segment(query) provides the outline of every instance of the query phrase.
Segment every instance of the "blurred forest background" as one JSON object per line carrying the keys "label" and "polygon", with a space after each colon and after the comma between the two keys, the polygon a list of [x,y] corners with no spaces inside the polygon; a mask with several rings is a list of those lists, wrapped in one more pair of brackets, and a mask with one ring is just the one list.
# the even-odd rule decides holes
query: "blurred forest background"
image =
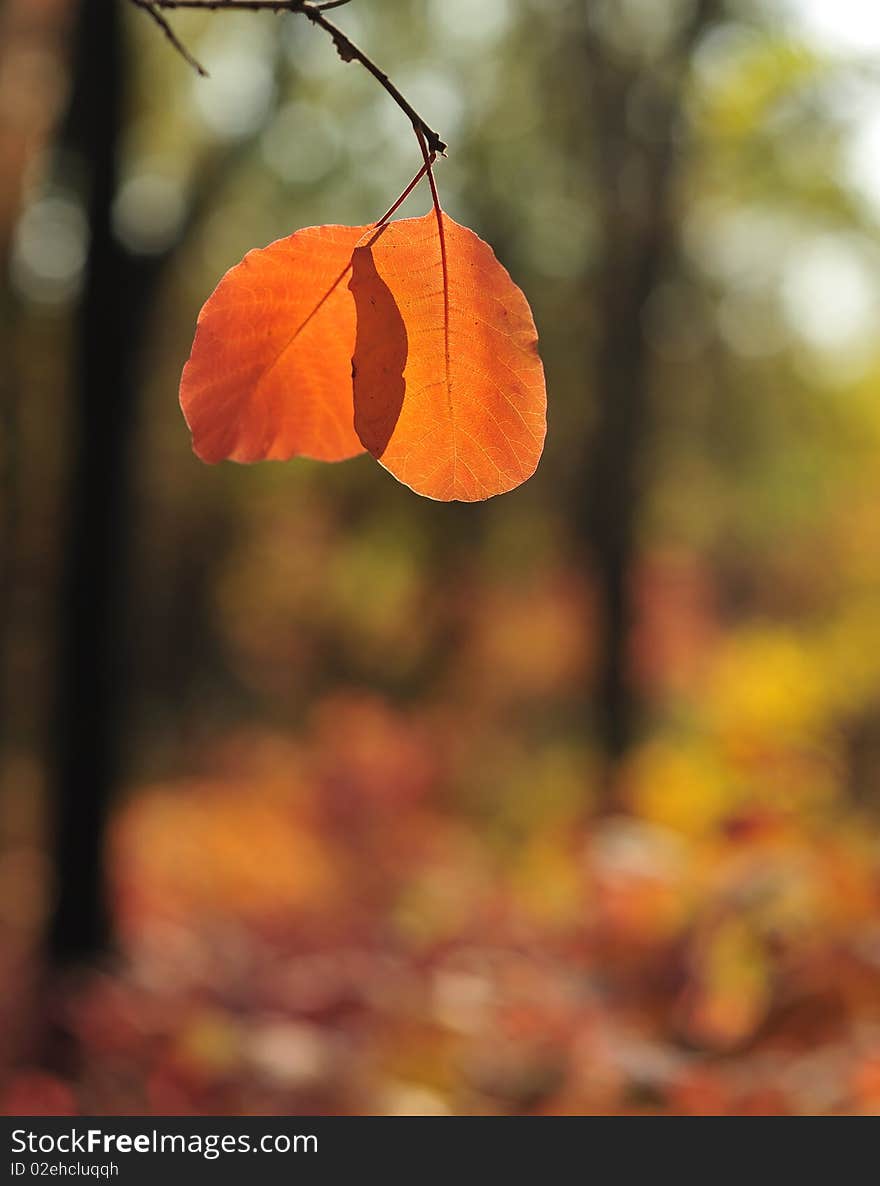
{"label": "blurred forest background", "polygon": [[[250,249],[314,223],[367,223],[387,207],[421,163],[411,128],[383,90],[300,14],[167,13],[211,78],[191,71],[146,13],[123,0],[7,0],[0,12],[0,572],[0,926],[1,1106],[8,1113],[872,1113],[880,1106],[880,11],[858,0],[358,0],[330,14],[378,62],[451,147],[436,173],[446,209],[489,241],[533,305],[549,387],[549,443],[536,476],[514,494],[469,506],[422,501],[369,461],[205,467],[193,458],[176,391],[199,308],[225,270]],[[423,184],[402,213],[429,208]]]}

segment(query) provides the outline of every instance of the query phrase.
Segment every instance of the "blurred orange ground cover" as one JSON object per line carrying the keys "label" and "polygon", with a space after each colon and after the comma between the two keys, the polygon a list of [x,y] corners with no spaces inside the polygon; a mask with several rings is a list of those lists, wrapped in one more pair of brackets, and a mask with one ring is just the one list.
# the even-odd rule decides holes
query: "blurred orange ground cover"
{"label": "blurred orange ground cover", "polygon": [[[472,744],[464,727],[451,747],[449,711],[401,709],[373,695],[333,693],[319,702],[298,740],[242,731],[215,746],[198,777],[139,789],[120,813],[113,835],[113,868],[126,963],[85,978],[55,1002],[82,1053],[68,1076],[25,1068],[7,1079],[1,1101],[8,1112],[342,1112],[514,1114],[798,1114],[877,1111],[880,1105],[880,866],[875,826],[843,802],[817,728],[816,690],[790,675],[800,653],[788,643],[750,638],[741,650],[722,639],[700,731],[656,734],[633,757],[623,783],[628,812],[582,819],[574,801],[548,788],[566,767],[537,763],[525,753],[537,821],[519,825],[498,784],[494,817],[463,809],[454,792],[492,746]],[[738,663],[751,671],[755,648],[765,648],[801,701],[765,693],[761,710],[718,708],[737,694]],[[498,771],[509,772],[501,729]],[[791,763],[809,777],[786,777]]]}
{"label": "blurred orange ground cover", "polygon": [[[437,700],[403,708],[374,694],[338,689],[321,696],[297,736],[242,729],[205,749],[199,775],[136,789],[119,813],[112,838],[112,867],[125,960],[81,980],[53,1002],[80,1053],[65,1075],[25,1067],[6,1078],[2,1099],[6,1112],[633,1114],[870,1113],[880,1109],[880,858],[877,823],[845,792],[845,754],[826,687],[811,675],[822,647],[768,627],[741,635],[710,620],[691,580],[676,586],[699,620],[688,627],[663,607],[653,617],[670,621],[674,642],[657,641],[648,684],[663,682],[696,633],[707,643],[687,679],[688,712],[657,723],[624,770],[615,813],[584,814],[593,775],[590,755],[551,738],[525,743],[507,725],[531,703],[568,695],[582,647],[530,664],[503,640],[527,609],[514,600],[472,620],[463,669]],[[573,631],[572,585],[563,579],[534,590],[540,639]],[[471,679],[474,654],[493,657],[482,681]]]}

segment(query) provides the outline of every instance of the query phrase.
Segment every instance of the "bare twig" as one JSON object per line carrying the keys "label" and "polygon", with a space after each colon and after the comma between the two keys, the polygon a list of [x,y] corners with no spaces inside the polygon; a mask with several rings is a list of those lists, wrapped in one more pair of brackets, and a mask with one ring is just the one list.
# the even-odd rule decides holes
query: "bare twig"
{"label": "bare twig", "polygon": [[356,60],[369,71],[409,118],[414,128],[422,133],[431,152],[444,155],[447,146],[440,137],[413,108],[383,71],[335,25],[324,16],[321,8],[308,3],[303,3],[301,9],[308,19],[326,31],[331,37],[341,60],[348,62]]}
{"label": "bare twig", "polygon": [[[203,77],[208,77],[208,72],[179,39],[172,28],[155,3],[150,2],[150,0],[133,0],[135,6],[145,11],[158,26],[173,47],[184,59],[194,69]],[[341,0],[335,0],[336,4]]]}
{"label": "bare twig", "polygon": [[300,13],[330,36],[341,59],[346,62],[357,61],[375,78],[407,116],[415,129],[423,135],[431,152],[444,156],[447,147],[436,131],[419,115],[386,74],[340,29],[324,15],[324,11],[343,5],[347,0],[235,0],[132,0],[136,5],[147,10],[158,22],[177,49],[203,73],[204,72],[177,39],[157,10],[162,9],[224,10],[289,12]]}

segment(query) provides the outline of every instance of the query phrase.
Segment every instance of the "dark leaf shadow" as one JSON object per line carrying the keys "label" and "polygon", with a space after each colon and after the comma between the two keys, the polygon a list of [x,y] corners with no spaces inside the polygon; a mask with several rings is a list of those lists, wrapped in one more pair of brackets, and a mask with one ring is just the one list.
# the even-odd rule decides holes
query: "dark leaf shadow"
{"label": "dark leaf shadow", "polygon": [[377,459],[382,456],[398,421],[405,394],[404,370],[408,353],[408,338],[403,320],[391,290],[377,272],[370,244],[355,249],[352,258],[352,273],[349,285],[356,306],[356,341],[352,364],[355,430],[365,448]]}

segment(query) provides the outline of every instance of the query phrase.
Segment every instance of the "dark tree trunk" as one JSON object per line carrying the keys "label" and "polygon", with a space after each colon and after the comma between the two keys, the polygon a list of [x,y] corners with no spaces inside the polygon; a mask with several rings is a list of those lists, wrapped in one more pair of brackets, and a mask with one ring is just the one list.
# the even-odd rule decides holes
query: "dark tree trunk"
{"label": "dark tree trunk", "polygon": [[67,148],[78,154],[84,170],[90,242],[77,327],[72,389],[71,462],[65,506],[63,570],[61,576],[57,678],[51,741],[51,802],[57,899],[49,931],[49,956],[56,965],[86,959],[109,948],[111,930],[104,872],[103,838],[110,799],[120,773],[124,686],[124,613],[131,492],[129,457],[135,402],[130,363],[131,302],[123,252],[112,233],[111,208],[116,187],[124,73],[120,3],[103,0],[81,0],[75,33],[71,106],[63,136]]}
{"label": "dark tree trunk", "polygon": [[[619,123],[626,117],[607,94],[603,106],[611,125],[600,138],[599,166],[603,180],[602,222],[603,256],[599,282],[595,369],[598,416],[590,453],[585,465],[586,535],[591,549],[602,627],[595,695],[598,736],[606,756],[613,765],[628,751],[638,728],[639,704],[632,676],[629,649],[633,612],[633,571],[637,548],[636,535],[640,512],[644,447],[651,430],[649,348],[644,335],[644,311],[664,269],[670,240],[672,153],[669,127],[660,128],[659,142],[646,146],[633,143]],[[628,91],[624,87],[617,99],[624,108]]]}
{"label": "dark tree trunk", "polygon": [[[135,524],[132,481],[136,424],[145,345],[156,296],[170,261],[245,157],[247,145],[234,146],[203,171],[177,239],[159,254],[141,255],[130,251],[113,236],[111,212],[116,187],[127,72],[120,0],[81,0],[75,37],[71,104],[61,140],[81,160],[86,176],[90,244],[77,327],[72,392],[74,407],[60,596],[58,660],[50,756],[56,902],[48,937],[49,957],[55,965],[82,962],[112,948],[112,933],[104,857],[105,831],[113,796],[123,774],[127,708],[131,699],[132,620],[129,575]],[[203,599],[207,594],[208,576],[204,573],[199,585]],[[186,697],[182,679],[171,694]]]}
{"label": "dark tree trunk", "polygon": [[588,88],[587,103],[592,123],[602,257],[593,296],[597,312],[594,372],[598,410],[596,428],[583,463],[583,485],[579,495],[580,519],[590,567],[595,576],[600,620],[600,643],[594,699],[597,734],[606,759],[612,788],[617,765],[630,748],[639,728],[641,712],[631,664],[630,642],[634,613],[633,583],[642,500],[644,454],[651,432],[651,357],[644,331],[645,312],[650,298],[673,258],[676,238],[675,189],[683,136],[681,101],[694,43],[716,17],[720,0],[699,0],[665,59],[649,65],[630,64],[603,45],[601,37],[589,30],[583,42]]}

